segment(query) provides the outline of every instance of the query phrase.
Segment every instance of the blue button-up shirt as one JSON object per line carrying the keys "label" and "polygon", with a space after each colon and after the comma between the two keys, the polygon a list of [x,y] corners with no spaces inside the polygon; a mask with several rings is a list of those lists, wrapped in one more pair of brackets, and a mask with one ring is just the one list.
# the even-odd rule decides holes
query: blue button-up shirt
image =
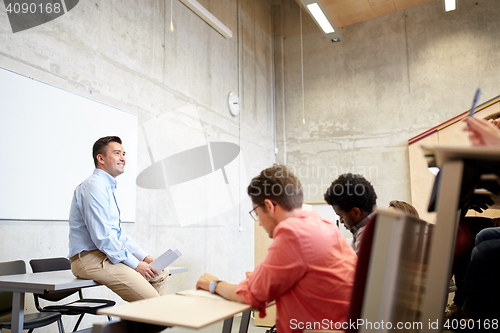
{"label": "blue button-up shirt", "polygon": [[148,256],[126,233],[121,227],[120,212],[114,194],[116,187],[116,180],[104,170],[95,169],[92,175],[75,189],[71,205],[69,220],[69,244],[69,258],[83,251],[99,250],[105,254],[114,265],[121,262],[135,269],[141,260]]}

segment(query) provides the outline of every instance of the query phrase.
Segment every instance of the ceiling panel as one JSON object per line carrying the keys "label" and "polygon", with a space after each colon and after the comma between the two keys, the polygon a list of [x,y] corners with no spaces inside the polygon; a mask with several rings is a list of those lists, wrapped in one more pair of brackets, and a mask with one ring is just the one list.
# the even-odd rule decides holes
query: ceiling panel
{"label": "ceiling panel", "polygon": [[[319,0],[336,27],[340,28],[357,23],[369,20],[378,17],[426,3],[435,0]],[[302,7],[300,0],[294,0]]]}

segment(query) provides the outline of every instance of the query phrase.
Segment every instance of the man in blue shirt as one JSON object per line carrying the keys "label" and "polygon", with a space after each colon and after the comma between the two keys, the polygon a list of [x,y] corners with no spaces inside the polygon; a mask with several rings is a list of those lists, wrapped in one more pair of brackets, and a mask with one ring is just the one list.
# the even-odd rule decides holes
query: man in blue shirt
{"label": "man in blue shirt", "polygon": [[133,241],[121,227],[120,213],[114,193],[116,188],[116,177],[123,173],[126,161],[121,139],[115,136],[109,136],[98,139],[93,146],[93,156],[95,167],[94,173],[75,189],[70,211],[69,224],[69,243],[71,267],[73,274],[80,278],[92,279],[108,287],[125,300],[129,302],[162,295],[165,289],[168,275],[168,268],[160,273],[149,264],[155,259],[150,256]]}

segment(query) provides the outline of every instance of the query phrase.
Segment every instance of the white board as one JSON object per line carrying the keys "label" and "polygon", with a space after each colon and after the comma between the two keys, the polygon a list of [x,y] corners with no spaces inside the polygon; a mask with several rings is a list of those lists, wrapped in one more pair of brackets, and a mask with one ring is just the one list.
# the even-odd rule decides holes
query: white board
{"label": "white board", "polygon": [[0,68],[0,178],[0,220],[68,220],[70,205],[74,189],[84,180],[91,175],[94,169],[92,154],[92,147],[95,141],[101,137],[115,135],[122,139],[127,159],[125,173],[117,178],[118,183],[116,195],[120,209],[122,221],[135,221],[136,206],[137,144],[137,116],[12,72]]}

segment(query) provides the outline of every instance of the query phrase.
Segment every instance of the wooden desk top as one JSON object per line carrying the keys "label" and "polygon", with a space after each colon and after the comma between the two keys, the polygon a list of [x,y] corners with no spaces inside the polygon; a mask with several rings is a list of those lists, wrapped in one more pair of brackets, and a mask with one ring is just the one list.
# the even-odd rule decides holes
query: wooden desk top
{"label": "wooden desk top", "polygon": [[436,162],[437,166],[441,166],[442,164],[451,160],[466,159],[482,161],[500,161],[500,150],[496,147],[469,147],[447,146],[421,146],[426,156],[434,155]]}
{"label": "wooden desk top", "polygon": [[224,300],[219,300],[202,297],[175,295],[170,294],[160,297],[143,300],[130,303],[123,305],[98,310],[98,314],[102,314],[120,317],[121,319],[163,326],[179,326],[189,328],[198,329],[231,317],[238,313],[252,309],[251,305]]}
{"label": "wooden desk top", "polygon": [[186,267],[168,267],[169,269],[169,274],[175,274],[184,272],[188,272],[188,268]]}
{"label": "wooden desk top", "polygon": [[69,289],[90,287],[100,285],[93,280],[81,279],[76,278],[70,270],[65,270],[63,271],[53,271],[49,272],[33,273],[10,275],[0,276],[0,290],[6,291],[36,293],[42,293],[45,291],[50,291],[65,290]]}

